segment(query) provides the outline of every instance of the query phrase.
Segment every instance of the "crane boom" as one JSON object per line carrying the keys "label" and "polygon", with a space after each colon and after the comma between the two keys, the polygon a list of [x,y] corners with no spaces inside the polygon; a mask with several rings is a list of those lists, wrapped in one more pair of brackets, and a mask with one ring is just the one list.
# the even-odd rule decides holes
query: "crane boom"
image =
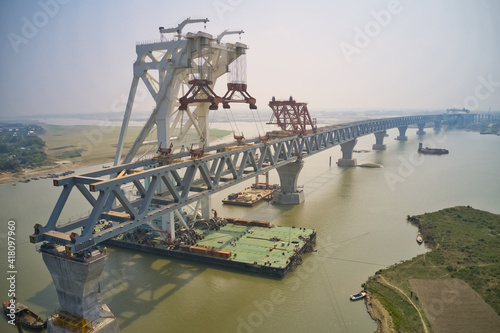
{"label": "crane boom", "polygon": [[160,34],[161,33],[177,33],[178,40],[179,39],[181,38],[182,29],[188,24],[197,23],[201,23],[201,22],[205,23],[209,22],[209,18],[199,19],[195,19],[187,18],[178,25],[177,27],[164,29],[166,28],[162,27],[159,27]]}
{"label": "crane boom", "polygon": [[226,30],[219,34],[216,39],[217,43],[220,43],[221,39],[226,35],[235,34],[241,34],[245,32],[243,30],[235,31]]}

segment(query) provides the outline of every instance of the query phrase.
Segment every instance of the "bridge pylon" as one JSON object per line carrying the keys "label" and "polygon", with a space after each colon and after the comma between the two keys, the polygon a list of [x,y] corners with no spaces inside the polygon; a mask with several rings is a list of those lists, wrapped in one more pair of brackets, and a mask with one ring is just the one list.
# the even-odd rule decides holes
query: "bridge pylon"
{"label": "bridge pylon", "polygon": [[406,126],[399,126],[398,128],[399,132],[399,136],[396,137],[395,140],[402,141],[407,141],[408,139],[408,137],[406,135],[406,130],[408,129],[408,125],[404,125]]}
{"label": "bridge pylon", "polygon": [[434,123],[434,131],[436,132],[440,132],[442,128],[442,120],[436,120]]}
{"label": "bridge pylon", "polygon": [[297,184],[300,171],[303,167],[304,163],[302,159],[299,159],[294,162],[281,166],[276,169],[280,178],[281,187],[280,191],[273,193],[273,202],[281,204],[301,204],[304,200],[304,195],[303,190],[298,190]]}
{"label": "bridge pylon", "polygon": [[417,124],[418,128],[418,131],[415,133],[418,135],[425,135],[426,133],[424,129],[426,124],[427,123],[419,123]]}
{"label": "bridge pylon", "polygon": [[353,149],[357,142],[357,138],[353,140],[349,141],[340,144],[342,153],[342,158],[338,159],[337,165],[340,167],[352,167],[357,165],[357,160],[352,158]]}
{"label": "bridge pylon", "polygon": [[382,131],[374,133],[376,140],[376,142],[372,147],[373,150],[380,150],[378,151],[384,150],[386,149],[386,145],[383,142],[384,138],[386,135],[387,131],[385,130]]}

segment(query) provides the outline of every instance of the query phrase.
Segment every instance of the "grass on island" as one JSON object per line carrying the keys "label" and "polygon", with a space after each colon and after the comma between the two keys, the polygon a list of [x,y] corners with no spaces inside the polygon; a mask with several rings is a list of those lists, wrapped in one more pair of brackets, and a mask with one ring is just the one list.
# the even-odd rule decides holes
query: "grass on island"
{"label": "grass on island", "polygon": [[[387,285],[386,281],[402,290],[408,296],[412,295],[409,279],[434,279],[457,278],[463,280],[473,289],[493,308],[496,313],[500,315],[500,215],[474,209],[470,207],[453,207],[432,213],[428,213],[407,218],[410,222],[418,227],[424,239],[426,246],[430,247],[431,251],[377,272],[375,276],[370,278],[364,286],[372,296],[378,299],[390,314],[396,331],[409,332],[425,332],[418,313],[406,297],[392,287]],[[412,300],[424,315],[423,307],[413,296]],[[427,318],[426,325],[430,327]]]}
{"label": "grass on island", "polygon": [[[77,125],[43,125],[46,131],[41,137],[45,142],[47,146],[47,153],[53,161],[68,160],[75,164],[93,165],[113,161],[117,145],[120,132],[120,127],[108,127]],[[141,127],[129,127],[127,133],[124,144],[125,149],[130,148],[141,130]],[[221,138],[231,133],[231,132],[223,130],[213,129],[210,132],[211,139]],[[150,146],[144,145],[139,152],[139,156],[148,150],[154,153],[157,148],[156,144]],[[152,138],[145,141],[155,141]]]}

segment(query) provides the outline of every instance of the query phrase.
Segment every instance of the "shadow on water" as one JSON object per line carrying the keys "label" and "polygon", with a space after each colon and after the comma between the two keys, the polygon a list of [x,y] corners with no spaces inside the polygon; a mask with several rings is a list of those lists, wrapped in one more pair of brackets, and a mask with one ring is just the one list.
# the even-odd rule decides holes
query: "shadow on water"
{"label": "shadow on water", "polygon": [[201,274],[207,267],[193,263],[168,259],[158,256],[122,249],[110,249],[110,254],[100,281],[101,297],[103,303],[107,304],[117,318],[120,329],[124,329],[140,317],[150,314],[156,307]]}
{"label": "shadow on water", "polygon": [[347,168],[343,168],[342,172],[336,178],[336,182],[331,182],[330,186],[334,186],[331,196],[344,203],[350,205],[351,199],[353,194],[353,190],[355,185],[354,181],[356,178],[355,174],[358,170],[354,167]]}
{"label": "shadow on water", "polygon": [[[222,272],[230,273],[232,278],[245,280],[246,278],[281,281],[278,277],[267,276],[226,267],[201,263],[194,261],[172,258],[167,258],[150,254],[123,249],[108,248],[109,256],[101,276],[99,285],[102,303],[107,304],[112,312],[117,318],[120,329],[124,330],[142,317],[149,316],[154,312],[161,317],[157,319],[168,323],[167,316],[154,310],[171,297],[182,288],[186,287],[208,269],[215,269]],[[51,279],[50,283],[26,300],[41,310],[36,311],[44,318],[56,312],[59,306],[56,292]],[[54,304],[53,308],[47,307],[46,304]]]}
{"label": "shadow on water", "polygon": [[385,164],[387,154],[384,154],[384,151],[375,151],[374,158],[374,163],[379,164],[383,166],[384,166],[384,162]]}
{"label": "shadow on water", "polygon": [[[30,297],[26,299],[26,303],[33,304],[39,309],[43,310],[33,311],[42,317],[42,319],[46,319],[50,314],[54,313],[59,306],[58,300],[57,298],[57,294],[51,280],[51,282]],[[47,304],[51,304],[56,305],[53,307],[48,307]],[[20,302],[24,303],[23,301]]]}

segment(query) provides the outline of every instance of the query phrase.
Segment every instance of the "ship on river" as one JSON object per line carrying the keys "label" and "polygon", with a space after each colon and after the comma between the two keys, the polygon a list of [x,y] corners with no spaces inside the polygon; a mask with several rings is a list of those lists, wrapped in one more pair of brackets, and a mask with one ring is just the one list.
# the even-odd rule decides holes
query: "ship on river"
{"label": "ship on river", "polygon": [[[205,221],[198,221],[191,227],[178,229],[174,239],[166,232],[154,229],[150,226],[142,226],[126,232],[104,242],[107,245],[125,248],[173,258],[197,261],[212,265],[223,266],[258,274],[275,277],[282,278],[302,262],[302,255],[306,252],[313,251],[316,243],[316,233],[314,229],[274,226],[268,222],[233,218],[216,218]],[[96,225],[96,229],[111,227],[111,222],[102,220]]]}
{"label": "ship on river", "polygon": [[446,149],[440,148],[433,148],[425,147],[424,149],[422,143],[419,143],[419,145],[418,152],[423,154],[440,155],[444,154],[448,154],[450,152]]}

